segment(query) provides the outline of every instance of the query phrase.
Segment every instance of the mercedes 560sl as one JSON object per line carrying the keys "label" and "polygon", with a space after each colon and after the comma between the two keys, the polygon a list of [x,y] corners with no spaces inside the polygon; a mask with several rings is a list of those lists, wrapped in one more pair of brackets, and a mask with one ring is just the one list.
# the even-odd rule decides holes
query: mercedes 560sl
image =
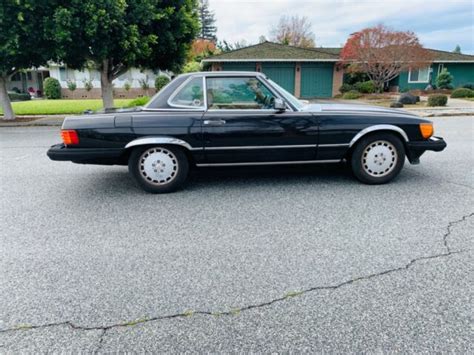
{"label": "mercedes 560sl", "polygon": [[420,156],[426,151],[441,151],[447,146],[442,138],[433,136],[434,130],[432,122],[404,111],[359,105],[327,104],[310,104],[299,100],[262,73],[256,72],[198,72],[178,76],[152,98],[144,108],[89,114],[65,118],[61,131],[63,143],[52,146],[47,153],[51,160],[88,164],[128,165],[130,174],[144,190],[154,193],[162,193],[174,191],[183,185],[191,167],[209,167],[289,164],[348,163],[357,179],[366,184],[381,184],[389,182],[400,173],[406,157],[411,164],[418,164]]}

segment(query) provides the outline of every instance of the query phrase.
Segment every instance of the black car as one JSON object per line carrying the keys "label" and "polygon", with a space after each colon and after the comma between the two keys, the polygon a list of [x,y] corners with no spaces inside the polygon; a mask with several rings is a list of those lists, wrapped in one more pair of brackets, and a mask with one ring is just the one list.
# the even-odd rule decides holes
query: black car
{"label": "black car", "polygon": [[419,163],[419,158],[426,150],[441,151],[447,146],[442,138],[433,137],[433,123],[403,111],[358,105],[322,104],[307,104],[297,99],[263,74],[255,72],[200,72],[180,75],[154,96],[146,106],[140,109],[91,114],[65,118],[61,132],[63,143],[51,147],[47,154],[53,160],[90,164],[128,164],[130,173],[146,191],[157,193],[174,191],[184,183],[190,167],[336,163],[348,161],[357,179],[368,184],[381,184],[392,180],[402,169],[406,156],[412,165]]}

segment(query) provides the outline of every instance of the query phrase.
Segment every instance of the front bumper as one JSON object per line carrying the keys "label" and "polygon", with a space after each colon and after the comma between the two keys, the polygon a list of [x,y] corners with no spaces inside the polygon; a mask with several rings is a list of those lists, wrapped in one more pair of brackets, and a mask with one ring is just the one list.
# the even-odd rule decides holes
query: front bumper
{"label": "front bumper", "polygon": [[413,165],[419,163],[419,157],[427,150],[439,152],[445,149],[447,145],[442,137],[432,137],[427,140],[423,141],[415,141],[407,143],[407,156],[409,160]]}
{"label": "front bumper", "polygon": [[75,163],[88,164],[108,164],[106,165],[122,164],[125,149],[119,148],[69,148],[62,144],[58,144],[50,147],[50,148],[47,152],[48,157],[52,160],[57,161],[71,161]]}

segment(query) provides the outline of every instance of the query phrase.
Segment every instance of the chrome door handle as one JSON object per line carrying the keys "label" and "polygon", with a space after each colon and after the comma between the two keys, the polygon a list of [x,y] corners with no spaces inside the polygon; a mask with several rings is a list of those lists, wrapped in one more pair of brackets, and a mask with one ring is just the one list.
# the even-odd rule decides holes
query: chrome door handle
{"label": "chrome door handle", "polygon": [[220,119],[218,120],[204,120],[203,123],[205,125],[223,125],[227,122],[224,120]]}

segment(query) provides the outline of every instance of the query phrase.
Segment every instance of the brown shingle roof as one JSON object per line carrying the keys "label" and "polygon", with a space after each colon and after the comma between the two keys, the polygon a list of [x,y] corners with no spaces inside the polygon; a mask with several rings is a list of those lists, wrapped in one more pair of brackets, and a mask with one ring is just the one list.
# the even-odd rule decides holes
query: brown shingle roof
{"label": "brown shingle roof", "polygon": [[[331,47],[303,48],[291,46],[270,42],[261,43],[216,55],[204,59],[203,62],[211,62],[234,61],[238,62],[245,61],[269,61],[273,60],[280,61],[328,61],[337,62],[339,59],[339,55],[342,48]],[[474,62],[474,55],[461,54],[432,49],[428,49],[434,54],[434,60],[437,62],[449,61],[454,62]]]}

